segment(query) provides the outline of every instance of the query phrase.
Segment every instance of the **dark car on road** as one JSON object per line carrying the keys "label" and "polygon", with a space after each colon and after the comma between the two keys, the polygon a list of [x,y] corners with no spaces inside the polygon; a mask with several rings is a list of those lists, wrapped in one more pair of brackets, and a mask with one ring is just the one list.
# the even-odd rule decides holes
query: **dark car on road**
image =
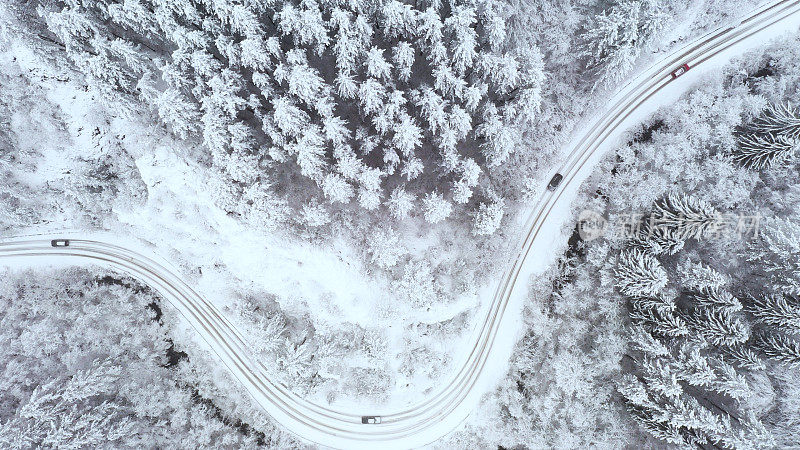
{"label": "dark car on road", "polygon": [[551,191],[554,191],[562,181],[563,177],[560,173],[556,173],[551,179],[548,185],[547,189]]}
{"label": "dark car on road", "polygon": [[55,240],[51,240],[51,246],[54,247],[65,247],[69,246],[69,240],[65,239],[53,239]]}
{"label": "dark car on road", "polygon": [[380,424],[381,422],[381,417],[379,416],[362,416],[362,424]]}

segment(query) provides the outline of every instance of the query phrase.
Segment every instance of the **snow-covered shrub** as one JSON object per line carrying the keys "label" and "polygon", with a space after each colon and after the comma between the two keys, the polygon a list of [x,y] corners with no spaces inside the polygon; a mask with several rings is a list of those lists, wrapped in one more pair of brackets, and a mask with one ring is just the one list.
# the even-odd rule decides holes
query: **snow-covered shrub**
{"label": "snow-covered shrub", "polygon": [[207,350],[173,340],[179,332],[177,314],[148,288],[127,277],[111,272],[92,274],[82,269],[71,268],[39,272],[3,272],[0,288],[0,365],[0,405],[0,448],[103,448],[182,447],[187,441],[201,447],[220,447],[253,448],[261,445],[284,448],[295,447],[297,443],[275,427],[237,383],[214,370],[220,362]]}
{"label": "snow-covered shrub", "polygon": [[472,232],[476,235],[488,235],[494,233],[500,226],[504,213],[504,204],[502,200],[488,204],[482,203],[480,205],[474,219]]}
{"label": "snow-covered shrub", "polygon": [[367,243],[371,255],[371,259],[373,263],[382,268],[394,267],[397,263],[407,252],[406,248],[402,244],[398,235],[390,228],[381,228],[372,233]]}
{"label": "snow-covered shrub", "polygon": [[404,298],[413,305],[419,307],[425,307],[435,304],[440,295],[438,291],[440,289],[434,277],[432,269],[429,263],[423,260],[419,261],[412,260],[405,264],[402,277],[393,283],[393,287],[400,298]]}

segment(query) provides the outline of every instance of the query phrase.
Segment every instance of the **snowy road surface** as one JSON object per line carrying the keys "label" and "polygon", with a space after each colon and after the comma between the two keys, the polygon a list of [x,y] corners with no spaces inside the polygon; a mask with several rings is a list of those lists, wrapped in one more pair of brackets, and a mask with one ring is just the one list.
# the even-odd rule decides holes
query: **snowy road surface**
{"label": "snowy road surface", "polygon": [[[481,322],[476,329],[472,347],[468,349],[457,372],[426,399],[399,411],[337,411],[305,400],[280,383],[270,379],[264,366],[251,356],[248,344],[234,326],[212,305],[183,280],[176,270],[141,252],[85,235],[72,239],[69,247],[53,248],[49,240],[64,236],[10,238],[0,242],[0,261],[7,265],[20,265],[23,261],[57,256],[83,260],[122,270],[154,288],[182,314],[265,411],[283,426],[303,439],[329,447],[350,448],[411,448],[431,443],[456,428],[505,371],[514,340],[515,327],[509,325],[525,297],[528,277],[554,257],[551,251],[569,214],[569,205],[592,166],[623,130],[654,104],[686,88],[698,73],[749,46],[760,43],[777,32],[796,28],[800,20],[800,0],[768,2],[736,26],[713,31],[665,57],[631,81],[612,97],[602,113],[588,122],[577,137],[564,165],[557,171],[565,176],[558,190],[544,193],[533,208],[518,246],[519,252],[500,282]],[[672,79],[671,72],[685,62],[693,68],[679,79]],[[362,416],[381,416],[381,424],[362,424]]]}

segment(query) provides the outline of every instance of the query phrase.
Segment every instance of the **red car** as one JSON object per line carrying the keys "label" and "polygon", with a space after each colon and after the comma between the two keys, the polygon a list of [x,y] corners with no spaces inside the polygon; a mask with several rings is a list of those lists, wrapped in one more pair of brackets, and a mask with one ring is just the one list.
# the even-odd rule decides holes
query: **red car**
{"label": "red car", "polygon": [[690,68],[691,67],[687,64],[685,63],[671,73],[673,79],[678,77],[682,75],[687,72]]}

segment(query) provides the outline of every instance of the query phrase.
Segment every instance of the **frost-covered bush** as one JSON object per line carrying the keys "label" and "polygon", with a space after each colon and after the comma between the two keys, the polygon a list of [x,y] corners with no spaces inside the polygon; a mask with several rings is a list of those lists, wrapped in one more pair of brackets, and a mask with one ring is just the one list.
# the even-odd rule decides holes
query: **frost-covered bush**
{"label": "frost-covered bush", "polygon": [[404,265],[402,277],[394,281],[392,286],[396,291],[398,296],[405,299],[417,307],[428,307],[435,303],[440,297],[440,293],[441,287],[435,278],[430,264],[424,260],[413,260]]}
{"label": "frost-covered bush", "polygon": [[394,267],[398,262],[407,252],[405,248],[402,244],[397,234],[390,228],[380,229],[373,232],[367,244],[371,254],[371,259],[373,263],[382,268]]}
{"label": "frost-covered bush", "polygon": [[62,269],[39,272],[3,272],[0,290],[0,393],[0,447],[9,449],[46,448],[102,448],[183,447],[189,442],[198,447],[254,448],[261,445],[278,448],[295,447],[296,443],[274,427],[233,379],[217,379],[214,368],[218,360],[189,342],[174,342],[178,315],[150,290],[129,278],[110,273],[94,275],[82,269]]}
{"label": "frost-covered bush", "polygon": [[[277,206],[268,193],[273,183],[284,189],[317,187],[316,194],[332,203],[356,202],[365,209],[374,210],[405,185],[410,189],[430,194],[431,180],[441,179],[448,202],[467,204],[487,167],[502,165],[518,146],[522,127],[534,117],[540,104],[543,73],[541,56],[534,46],[521,51],[507,39],[505,3],[494,0],[426,0],[421,2],[265,1],[194,0],[66,1],[38,1],[38,11],[56,40],[95,87],[120,100],[142,99],[179,137],[201,136],[215,168],[226,175],[227,181],[246,187],[242,192],[231,191],[243,205],[239,208],[242,215],[264,215]],[[412,209],[413,199],[395,195],[388,206],[400,218]],[[448,210],[441,201],[436,207],[427,204],[425,217],[434,222],[444,219]],[[268,227],[286,218],[272,214],[266,221],[257,219],[254,224]]]}
{"label": "frost-covered bush", "polygon": [[501,199],[501,201],[489,203],[490,204],[481,203],[475,216],[473,224],[473,234],[478,235],[488,235],[494,233],[500,226],[504,213],[504,203]]}

